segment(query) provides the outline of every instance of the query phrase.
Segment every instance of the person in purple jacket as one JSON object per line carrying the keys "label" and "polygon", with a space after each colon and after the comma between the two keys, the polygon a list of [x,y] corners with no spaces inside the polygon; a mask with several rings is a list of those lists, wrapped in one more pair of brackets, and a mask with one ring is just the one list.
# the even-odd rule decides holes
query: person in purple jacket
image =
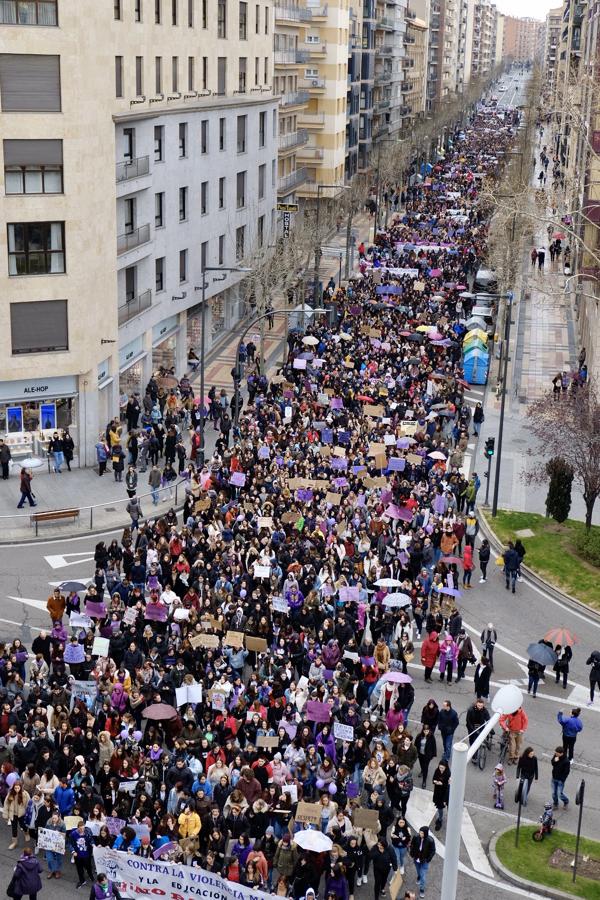
{"label": "person in purple jacket", "polygon": [[15,867],[13,875],[13,885],[11,895],[15,900],[21,900],[21,896],[28,895],[30,900],[36,900],[37,894],[41,890],[42,886],[40,874],[42,870],[38,859],[34,856],[32,848],[25,848]]}
{"label": "person in purple jacket", "polygon": [[121,895],[115,884],[109,880],[105,873],[98,873],[96,880],[92,886],[88,900],[121,900]]}

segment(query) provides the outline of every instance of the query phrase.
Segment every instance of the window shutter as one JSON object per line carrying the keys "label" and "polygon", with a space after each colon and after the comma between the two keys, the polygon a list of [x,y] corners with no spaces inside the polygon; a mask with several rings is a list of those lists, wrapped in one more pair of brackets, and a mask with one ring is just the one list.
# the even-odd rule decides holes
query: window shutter
{"label": "window shutter", "polygon": [[60,57],[52,55],[16,54],[1,54],[0,59],[0,85],[2,110],[6,112],[14,111],[61,112],[60,74]]}
{"label": "window shutter", "polygon": [[4,150],[4,166],[28,166],[63,165],[63,155],[62,140],[4,140],[3,144]]}
{"label": "window shutter", "polygon": [[68,326],[67,299],[63,300],[38,301],[23,303],[10,303],[12,353],[15,354],[68,350]]}

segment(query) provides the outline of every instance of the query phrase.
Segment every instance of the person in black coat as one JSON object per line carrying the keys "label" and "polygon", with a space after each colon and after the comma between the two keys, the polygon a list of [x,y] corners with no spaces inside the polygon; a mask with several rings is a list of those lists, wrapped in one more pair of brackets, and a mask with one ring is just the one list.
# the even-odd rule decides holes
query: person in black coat
{"label": "person in black coat", "polygon": [[489,696],[490,678],[492,671],[489,661],[486,657],[482,657],[476,667],[474,677],[474,685],[477,698],[483,698],[487,699]]}
{"label": "person in black coat", "polygon": [[345,873],[348,883],[349,896],[355,895],[355,886],[362,884],[362,876],[365,857],[365,848],[363,842],[355,834],[351,834],[344,844],[346,855],[343,860],[345,868]]}
{"label": "person in black coat", "polygon": [[429,765],[432,759],[437,756],[437,747],[434,735],[428,725],[424,724],[421,731],[415,740],[415,744],[421,769],[422,788],[426,787],[427,776]]}
{"label": "person in black coat", "polygon": [[13,883],[13,889],[11,895],[15,900],[21,900],[22,895],[29,895],[30,900],[36,900],[37,894],[42,888],[41,878],[40,875],[42,870],[39,861],[33,854],[33,850],[29,848],[25,848],[21,857],[18,861],[14,870],[12,879]]}
{"label": "person in black coat", "polygon": [[516,774],[520,781],[521,802],[523,807],[527,806],[528,795],[534,780],[538,780],[538,761],[533,748],[528,746],[519,759],[517,766]]}
{"label": "person in black coat", "polygon": [[449,792],[450,770],[446,760],[442,759],[433,774],[432,782],[433,786],[433,802],[437,810],[435,825],[435,830],[440,831],[443,821],[443,812],[448,802]]}
{"label": "person in black coat", "polygon": [[376,845],[370,850],[370,857],[373,865],[374,883],[374,900],[379,900],[380,896],[384,889],[391,870],[397,871],[398,865],[395,851],[389,847],[384,837],[380,836]]}
{"label": "person in black coat", "polygon": [[425,896],[426,878],[429,865],[435,855],[435,843],[429,834],[429,829],[426,825],[420,828],[418,835],[412,839],[410,847],[410,853],[415,865],[417,877],[419,884],[421,898]]}
{"label": "person in black coat", "polygon": [[403,815],[398,817],[391,831],[390,838],[396,854],[398,861],[400,873],[404,875],[404,862],[406,854],[409,849],[412,837],[410,829]]}
{"label": "person in black coat", "polygon": [[557,644],[554,649],[558,659],[554,665],[554,670],[556,674],[556,684],[560,683],[562,677],[563,689],[566,689],[570,663],[573,654],[570,646],[566,645],[563,649],[560,644]]}

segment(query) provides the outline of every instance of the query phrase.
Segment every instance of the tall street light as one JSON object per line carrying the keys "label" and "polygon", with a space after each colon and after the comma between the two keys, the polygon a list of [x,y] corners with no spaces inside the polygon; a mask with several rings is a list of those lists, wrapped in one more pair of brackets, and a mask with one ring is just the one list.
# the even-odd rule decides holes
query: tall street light
{"label": "tall street light", "polygon": [[447,829],[441,893],[441,900],[456,900],[457,883],[460,851],[461,831],[468,765],[484,741],[502,716],[516,712],[523,704],[523,696],[521,691],[516,685],[510,684],[500,688],[493,699],[492,708],[494,714],[477,734],[476,740],[470,745],[464,741],[454,743],[452,752],[450,790],[449,794],[447,820],[453,826]]}
{"label": "tall street light", "polygon": [[320,211],[321,191],[325,189],[334,189],[338,191],[350,189],[348,185],[317,183],[317,199],[316,222],[315,245],[314,253],[315,261],[314,275],[313,296],[313,303],[315,307],[319,304],[319,274],[321,255],[320,224]]}
{"label": "tall street light", "polygon": [[235,272],[244,273],[248,273],[252,271],[249,267],[229,267],[221,266],[217,267],[203,266],[201,271],[202,281],[201,285],[194,288],[195,291],[201,291],[202,304],[201,307],[201,332],[200,365],[200,409],[201,413],[200,420],[200,449],[199,453],[200,465],[203,466],[205,457],[205,417],[204,413],[205,381],[205,365],[206,355],[205,342],[206,294],[206,290],[208,286],[205,275],[208,272],[218,272],[222,273],[222,278],[213,278],[213,282],[224,281],[229,273]]}

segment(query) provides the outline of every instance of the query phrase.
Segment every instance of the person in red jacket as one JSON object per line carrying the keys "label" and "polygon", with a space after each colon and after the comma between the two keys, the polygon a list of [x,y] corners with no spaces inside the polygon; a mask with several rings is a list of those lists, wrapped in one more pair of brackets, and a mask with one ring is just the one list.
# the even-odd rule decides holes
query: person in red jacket
{"label": "person in red jacket", "polygon": [[523,737],[528,727],[528,717],[522,706],[513,714],[505,715],[501,716],[499,724],[508,737],[509,744],[508,755],[509,753],[508,765],[516,765],[520,757]]}
{"label": "person in red jacket", "polygon": [[473,549],[470,545],[466,545],[463,554],[463,587],[467,588],[471,588],[471,577],[474,566],[473,557]]}
{"label": "person in red jacket", "polygon": [[424,639],[421,649],[421,662],[425,670],[425,681],[431,682],[431,674],[440,652],[440,648],[438,638],[438,633],[433,631]]}

